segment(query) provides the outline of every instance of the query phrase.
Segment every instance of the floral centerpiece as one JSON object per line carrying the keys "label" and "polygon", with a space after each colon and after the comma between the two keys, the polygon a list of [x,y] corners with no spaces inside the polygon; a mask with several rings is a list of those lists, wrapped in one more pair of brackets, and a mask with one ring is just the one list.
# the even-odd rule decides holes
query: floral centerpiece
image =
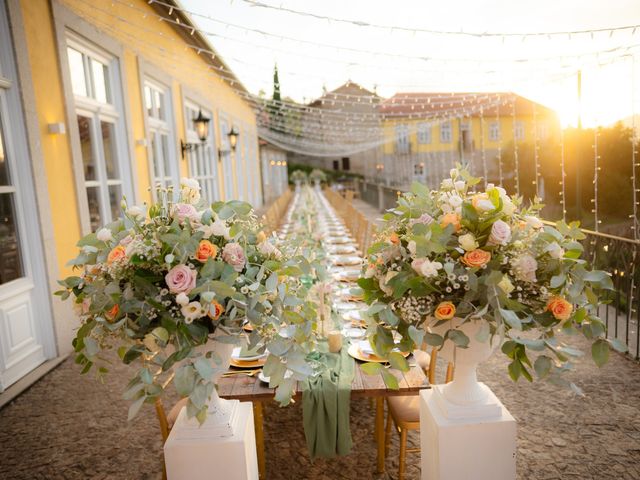
{"label": "floral centerpiece", "polygon": [[307,181],[308,177],[306,173],[303,170],[297,169],[291,173],[290,178],[294,183],[298,186]]}
{"label": "floral centerpiece", "polygon": [[[289,275],[302,272],[295,260],[287,260],[274,244],[263,233],[250,205],[241,201],[219,202],[209,205],[201,198],[199,184],[194,180],[183,178],[177,202],[171,188],[157,190],[158,201],[145,209],[123,203],[123,217],[78,241],[81,253],[70,263],[78,273],[59,282],[65,288],[55,293],[63,299],[71,299],[82,322],[73,342],[77,363],[83,366],[83,373],[96,367],[99,374],[106,373],[110,357],[107,352],[114,349],[125,364],[138,362],[139,370],[127,387],[124,397],[132,401],[128,417],[133,417],[144,403],[151,403],[162,395],[168,379],[173,375],[173,384],[181,397],[188,397],[187,414],[202,422],[206,419],[208,402],[214,392],[214,383],[224,362],[216,353],[216,343],[236,341],[244,321],[255,327],[249,337],[249,347],[264,350],[273,339],[287,310],[304,305],[304,290],[296,280],[288,284]],[[297,355],[295,346],[286,351],[273,349],[269,361],[274,364],[286,363],[288,355]],[[291,395],[291,388],[279,392],[279,399],[285,403]]]}
{"label": "floral centerpiece", "polygon": [[323,182],[327,182],[327,174],[323,171],[319,169],[313,169],[309,175],[309,179],[315,183],[317,185],[318,185]]}
{"label": "floral centerpiece", "polygon": [[[598,366],[607,361],[610,344],[618,350],[624,350],[624,345],[606,338],[605,326],[598,316],[598,289],[612,289],[612,281],[607,273],[591,269],[581,255],[584,247],[578,242],[585,237],[576,223],[567,224],[561,221],[553,225],[543,223],[538,216],[541,205],[537,202],[528,207],[521,206],[521,199],[507,195],[503,188],[489,184],[485,190],[477,190],[480,179],[474,178],[463,168],[455,168],[437,191],[431,191],[421,184],[413,184],[411,191],[400,196],[396,207],[385,214],[386,226],[369,250],[368,262],[358,283],[363,288],[371,317],[370,336],[372,345],[381,355],[390,357],[395,367],[407,369],[406,361],[393,348],[409,352],[426,344],[442,349],[453,344],[461,353],[476,341],[499,345],[510,360],[508,371],[514,381],[522,376],[531,381],[534,375],[577,388],[560,376],[582,352],[565,343],[566,336],[557,333],[581,333],[592,342],[592,355]],[[533,350],[537,358],[529,357]]]}

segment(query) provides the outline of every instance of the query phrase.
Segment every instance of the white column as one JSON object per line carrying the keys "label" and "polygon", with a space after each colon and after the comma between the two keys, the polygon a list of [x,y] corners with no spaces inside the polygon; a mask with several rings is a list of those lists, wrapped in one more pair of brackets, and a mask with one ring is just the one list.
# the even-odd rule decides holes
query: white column
{"label": "white column", "polygon": [[443,394],[443,386],[439,385],[420,393],[420,423],[422,480],[516,480],[516,421],[489,388],[485,384],[481,384],[487,395],[481,404],[465,406],[450,402]]}
{"label": "white column", "polygon": [[185,407],[181,411],[173,428],[164,446],[165,461],[168,480],[259,480],[252,404],[248,402],[241,402],[234,400],[233,412],[229,421],[222,425],[207,421],[200,427],[194,419],[187,420]]}

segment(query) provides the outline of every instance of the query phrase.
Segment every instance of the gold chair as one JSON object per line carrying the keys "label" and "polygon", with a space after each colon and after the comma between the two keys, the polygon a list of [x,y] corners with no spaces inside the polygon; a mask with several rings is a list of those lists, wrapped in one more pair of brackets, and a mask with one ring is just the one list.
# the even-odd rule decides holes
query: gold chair
{"label": "gold chair", "polygon": [[[404,478],[406,463],[406,454],[421,450],[418,448],[407,449],[407,435],[410,430],[419,430],[420,426],[419,417],[419,396],[417,395],[407,396],[388,397],[387,402],[388,412],[385,436],[385,456],[388,455],[391,436],[391,432],[392,424],[394,424],[400,436],[399,468],[398,469],[398,480],[403,480]],[[419,364],[427,374],[430,384],[435,384],[435,375],[437,355],[437,348],[433,347],[430,357],[426,364],[426,358],[422,361],[418,358],[416,358]],[[449,363],[447,369],[445,383],[452,381],[454,371],[453,364]]]}
{"label": "gold chair", "polygon": [[[160,427],[163,445],[166,441],[174,425],[181,410],[188,402],[188,398],[183,398],[177,402],[170,410],[168,416],[166,413],[162,402],[160,398],[156,398],[155,403],[155,407]],[[163,456],[163,480],[166,480],[166,466],[164,460],[164,454]]]}

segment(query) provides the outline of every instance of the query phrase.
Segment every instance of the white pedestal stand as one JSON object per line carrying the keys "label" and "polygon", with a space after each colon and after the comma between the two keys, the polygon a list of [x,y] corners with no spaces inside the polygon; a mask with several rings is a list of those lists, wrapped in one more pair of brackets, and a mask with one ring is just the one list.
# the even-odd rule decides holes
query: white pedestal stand
{"label": "white pedestal stand", "polygon": [[259,480],[252,404],[232,400],[229,405],[232,411],[229,416],[229,420],[222,425],[217,422],[207,420],[202,426],[198,426],[196,419],[186,420],[186,408],[182,409],[172,430],[164,446],[165,461],[168,480],[213,480],[217,479],[234,480]]}
{"label": "white pedestal stand", "polygon": [[422,480],[516,480],[516,421],[491,390],[484,384],[477,381],[476,370],[477,365],[488,358],[500,342],[496,339],[493,343],[476,341],[476,335],[483,321],[473,321],[462,324],[460,320],[454,318],[450,323],[431,329],[442,334],[449,328],[457,328],[465,333],[470,340],[468,348],[455,350],[448,344],[441,351],[442,356],[449,361],[455,361],[454,382],[444,385],[438,385],[420,393],[420,424]]}

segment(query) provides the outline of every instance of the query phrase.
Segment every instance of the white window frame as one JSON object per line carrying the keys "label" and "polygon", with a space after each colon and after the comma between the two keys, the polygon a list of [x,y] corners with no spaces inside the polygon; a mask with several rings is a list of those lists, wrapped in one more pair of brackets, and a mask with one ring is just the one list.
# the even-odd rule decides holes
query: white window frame
{"label": "white window frame", "polygon": [[417,124],[417,140],[418,144],[432,144],[432,127],[430,123],[426,122],[422,122]]}
{"label": "white window frame", "polygon": [[395,134],[396,148],[396,152],[402,154],[406,154],[410,152],[410,135],[409,126],[403,123],[395,124]]}
{"label": "white window frame", "polygon": [[[101,226],[117,219],[112,215],[109,197],[109,187],[120,186],[120,194],[133,199],[133,191],[130,156],[127,146],[128,140],[124,119],[124,105],[119,58],[105,51],[96,45],[73,32],[67,30],[62,66],[69,75],[69,91],[72,95],[73,109],[71,130],[76,132],[77,151],[79,155],[74,155],[74,162],[77,163],[82,176],[80,182],[83,188],[78,200],[86,204],[87,218],[83,222],[83,230],[88,231],[92,230],[88,204],[88,188],[97,188]],[[71,48],[106,65],[108,70],[107,80],[112,103],[104,103],[91,98],[73,93],[70,70],[66,48]],[[79,115],[87,117],[91,120],[91,145],[96,168],[96,180],[85,180],[77,120]],[[114,136],[117,177],[109,179],[107,176],[103,142],[101,132],[101,122],[114,124]]]}
{"label": "white window frame", "polygon": [[451,143],[453,138],[452,131],[452,125],[450,121],[446,122],[442,122],[439,127],[440,139],[440,143],[446,144]]}
{"label": "white window frame", "polygon": [[[171,185],[177,188],[179,184],[179,170],[175,130],[171,87],[145,74],[142,78],[142,101],[146,123],[147,151],[152,191],[155,199],[155,186],[159,183],[165,187]],[[161,119],[156,116],[150,116],[147,109],[146,100],[146,88],[158,90],[163,94],[165,118]],[[160,138],[164,135],[167,139],[167,150],[168,158],[164,159],[164,154],[160,155],[162,148]],[[164,160],[157,165],[160,176],[156,176],[156,167],[155,162],[158,158]],[[165,164],[168,164],[168,171],[165,171]],[[153,95],[151,102],[155,102]]]}
{"label": "white window frame", "polygon": [[514,129],[514,140],[517,141],[524,141],[525,139],[525,129],[524,122],[520,120],[516,121],[515,120]]}
{"label": "white window frame", "polygon": [[[220,200],[220,194],[218,184],[218,174],[217,159],[215,155],[215,123],[212,111],[208,110],[204,105],[189,97],[183,102],[184,106],[184,121],[186,142],[198,145],[197,147],[192,149],[185,154],[188,161],[189,175],[200,183],[202,194],[209,202],[214,202]],[[210,119],[208,126],[209,131],[206,142],[203,144],[199,138],[189,114],[189,109],[195,112],[202,111],[202,115]]]}
{"label": "white window frame", "polygon": [[494,121],[489,123],[488,134],[488,139],[493,142],[500,141],[501,137],[501,131],[500,124],[498,121]]}
{"label": "white window frame", "polygon": [[540,140],[547,140],[549,137],[549,127],[547,123],[547,122],[542,121],[537,123],[536,129],[537,133],[537,138]]}

